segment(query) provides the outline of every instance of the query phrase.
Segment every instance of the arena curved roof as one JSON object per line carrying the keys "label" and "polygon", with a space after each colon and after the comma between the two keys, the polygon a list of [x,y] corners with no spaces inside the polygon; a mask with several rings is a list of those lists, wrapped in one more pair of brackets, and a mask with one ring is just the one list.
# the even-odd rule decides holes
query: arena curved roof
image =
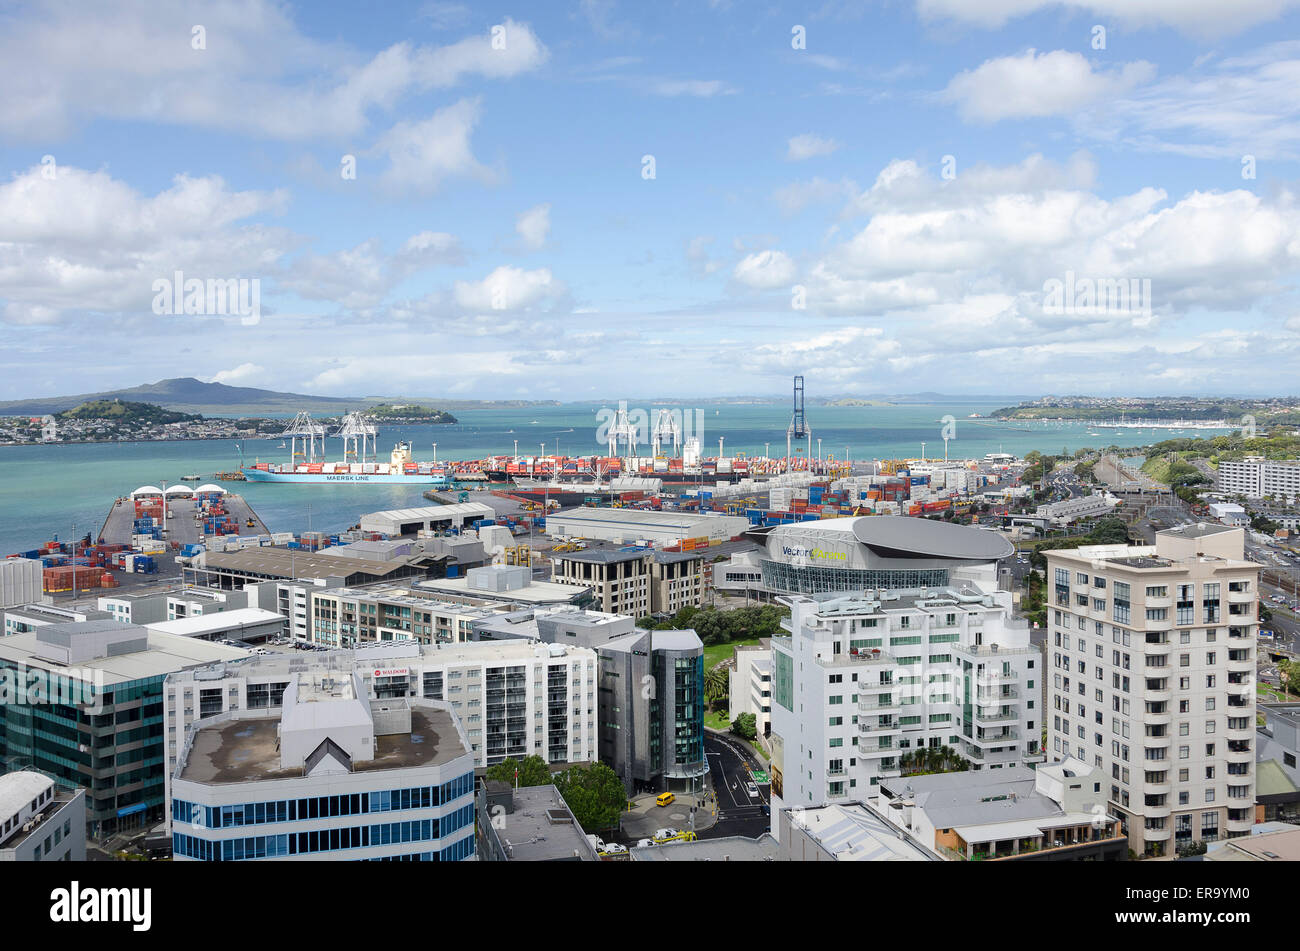
{"label": "arena curved roof", "polygon": [[985,561],[998,560],[1013,555],[1014,547],[1007,539],[992,531],[923,518],[883,515],[879,516],[860,516],[853,519],[853,533],[860,542],[885,554],[895,554]]}
{"label": "arena curved roof", "polygon": [[163,490],[158,487],[150,485],[146,485],[138,488],[131,493],[132,498],[147,496],[163,496]]}
{"label": "arena curved roof", "polygon": [[770,536],[819,534],[836,535],[851,533],[856,540],[880,557],[891,559],[936,558],[947,560],[988,562],[1005,558],[1014,554],[1014,546],[999,534],[987,530],[916,517],[880,515],[850,517],[794,523],[775,527],[770,532]]}

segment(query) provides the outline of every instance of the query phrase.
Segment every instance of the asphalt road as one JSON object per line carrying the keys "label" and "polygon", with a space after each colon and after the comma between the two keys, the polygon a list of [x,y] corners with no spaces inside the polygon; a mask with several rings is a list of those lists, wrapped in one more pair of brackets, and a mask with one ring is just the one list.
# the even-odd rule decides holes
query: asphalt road
{"label": "asphalt road", "polygon": [[[718,815],[716,824],[700,834],[701,839],[738,835],[754,838],[770,830],[770,821],[761,808],[770,802],[770,787],[766,784],[757,786],[758,798],[750,797],[745,786],[752,781],[747,765],[748,759],[742,748],[722,738],[706,733],[705,742],[705,753],[710,769],[709,776],[717,797]],[[765,764],[758,764],[758,768],[766,770]]]}

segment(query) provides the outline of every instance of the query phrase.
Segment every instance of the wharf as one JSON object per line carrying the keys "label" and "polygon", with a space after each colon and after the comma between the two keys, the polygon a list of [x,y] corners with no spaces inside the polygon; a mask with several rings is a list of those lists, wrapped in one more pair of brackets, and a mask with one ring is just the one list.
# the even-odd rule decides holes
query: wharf
{"label": "wharf", "polygon": [[[193,500],[186,498],[171,498],[166,505],[173,515],[166,520],[166,535],[162,540],[170,549],[173,542],[182,546],[205,543],[201,522],[195,519],[196,511]],[[134,532],[135,509],[130,498],[114,501],[99,534],[105,544],[131,545]],[[228,493],[224,497],[224,503],[229,515],[237,526],[240,535],[255,535],[270,534],[270,530],[240,495]],[[251,527],[246,524],[251,517],[254,523]]]}

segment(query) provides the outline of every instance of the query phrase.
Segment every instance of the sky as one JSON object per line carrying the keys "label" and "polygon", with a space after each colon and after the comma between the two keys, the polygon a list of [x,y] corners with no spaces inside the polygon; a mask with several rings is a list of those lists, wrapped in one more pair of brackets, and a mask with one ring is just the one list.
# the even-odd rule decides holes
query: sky
{"label": "sky", "polygon": [[177,376],[320,395],[568,400],[780,394],[802,373],[809,396],[888,394],[1292,395],[1300,348],[1300,0],[812,0],[804,4],[740,0],[543,0],[502,6],[471,2],[47,2],[0,6],[0,400],[88,392]]}

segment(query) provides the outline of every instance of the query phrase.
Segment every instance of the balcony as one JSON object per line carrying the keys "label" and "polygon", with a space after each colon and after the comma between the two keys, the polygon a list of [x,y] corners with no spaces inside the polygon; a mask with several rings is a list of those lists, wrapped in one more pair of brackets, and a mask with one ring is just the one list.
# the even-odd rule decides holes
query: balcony
{"label": "balcony", "polygon": [[1172,714],[1167,709],[1163,712],[1149,712],[1145,713],[1143,718],[1145,723],[1150,726],[1167,726],[1171,724],[1172,720]]}
{"label": "balcony", "polygon": [[1229,590],[1227,593],[1227,599],[1230,604],[1253,604],[1257,598],[1257,594],[1253,591],[1235,591]]}
{"label": "balcony", "polygon": [[888,652],[877,649],[865,650],[854,653],[836,655],[829,663],[845,663],[867,665],[892,665],[897,663],[896,658]]}
{"label": "balcony", "polygon": [[876,736],[876,737],[901,733],[903,730],[902,726],[897,722],[885,723],[867,723],[860,720],[858,727],[860,736]]}
{"label": "balcony", "polygon": [[979,687],[976,694],[976,703],[980,705],[1001,706],[1005,701],[1019,699],[1017,687],[1008,685],[1000,687]]}
{"label": "balcony", "polygon": [[1229,741],[1228,745],[1224,752],[1224,756],[1228,763],[1250,763],[1254,762],[1254,751],[1247,746],[1245,749],[1238,748],[1234,749],[1234,743],[1239,743],[1242,741]]}
{"label": "balcony", "polygon": [[901,701],[892,697],[885,701],[879,701],[875,695],[859,694],[858,711],[869,715],[876,712],[888,712],[901,710]]}
{"label": "balcony", "polygon": [[1227,832],[1250,832],[1254,824],[1254,818],[1252,816],[1244,819],[1236,820],[1229,818],[1226,823]]}
{"label": "balcony", "polygon": [[983,749],[1013,745],[1017,744],[1020,738],[1019,731],[1009,730],[1004,733],[974,737],[969,739],[969,742]]}
{"label": "balcony", "polygon": [[974,706],[974,719],[978,722],[987,724],[991,723],[1014,722],[1019,720],[1019,714],[1013,710],[1007,712],[1000,708],[994,708],[990,713],[986,714],[981,712],[982,707]]}
{"label": "balcony", "polygon": [[1163,702],[1167,704],[1172,700],[1172,692],[1167,686],[1162,688],[1148,688],[1143,691],[1142,696],[1145,701],[1152,702]]}
{"label": "balcony", "polygon": [[959,653],[967,657],[984,659],[1020,655],[1041,653],[1036,647],[1028,648],[1002,648],[995,645],[965,645],[957,643],[944,646],[951,648],[954,653]]}
{"label": "balcony", "polygon": [[881,756],[892,756],[899,753],[899,748],[890,743],[883,744],[879,743],[866,744],[860,743],[857,748],[858,757]]}
{"label": "balcony", "polygon": [[1162,829],[1142,829],[1143,837],[1146,842],[1165,842],[1170,839],[1172,832],[1170,828]]}
{"label": "balcony", "polygon": [[1243,659],[1235,659],[1230,655],[1235,652],[1230,652],[1226,665],[1227,669],[1230,674],[1236,673],[1247,674],[1253,673],[1256,668],[1256,663],[1254,658],[1249,656]]}
{"label": "balcony", "polygon": [[1142,795],[1170,795],[1172,791],[1172,784],[1167,780],[1160,782],[1143,782],[1141,789]]}

